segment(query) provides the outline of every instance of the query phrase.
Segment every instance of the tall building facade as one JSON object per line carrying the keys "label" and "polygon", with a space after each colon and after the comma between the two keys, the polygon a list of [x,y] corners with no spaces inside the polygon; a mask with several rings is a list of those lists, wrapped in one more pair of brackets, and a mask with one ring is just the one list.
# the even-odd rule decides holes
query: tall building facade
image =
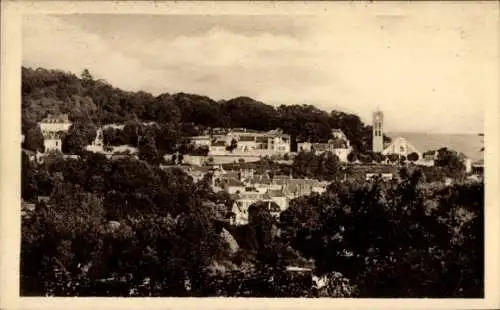
{"label": "tall building facade", "polygon": [[373,113],[372,128],[373,132],[372,133],[372,148],[373,152],[382,152],[384,148],[383,139],[384,134],[383,131],[384,114],[380,111],[377,111]]}

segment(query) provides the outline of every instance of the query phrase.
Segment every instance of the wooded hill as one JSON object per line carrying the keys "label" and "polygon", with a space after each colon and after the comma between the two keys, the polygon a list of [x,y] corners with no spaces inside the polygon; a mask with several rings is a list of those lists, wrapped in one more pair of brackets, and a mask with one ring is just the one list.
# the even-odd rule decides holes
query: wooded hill
{"label": "wooded hill", "polygon": [[[310,105],[283,105],[275,107],[244,96],[226,100],[216,101],[206,96],[183,93],[153,95],[144,91],[132,92],[114,87],[103,80],[97,80],[85,69],[79,77],[72,73],[41,68],[34,69],[22,67],[22,121],[24,134],[48,114],[68,113],[72,122],[100,125],[112,123],[124,123],[132,121],[156,122],[161,126],[168,125],[169,129],[175,128],[180,135],[197,134],[205,127],[245,128],[259,130],[268,130],[279,128],[291,135],[293,141],[302,141],[325,142],[329,139],[333,128],[340,128],[346,135],[357,152],[365,152],[371,150],[371,126],[365,125],[357,115],[336,111],[327,112]],[[295,150],[294,142],[291,150]]]}

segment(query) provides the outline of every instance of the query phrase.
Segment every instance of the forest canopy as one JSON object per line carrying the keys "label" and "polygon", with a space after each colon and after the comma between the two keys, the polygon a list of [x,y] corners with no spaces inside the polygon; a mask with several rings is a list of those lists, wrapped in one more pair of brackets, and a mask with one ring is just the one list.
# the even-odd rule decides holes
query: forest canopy
{"label": "forest canopy", "polygon": [[102,80],[96,80],[88,70],[83,70],[81,77],[69,72],[39,68],[35,69],[22,67],[22,112],[23,133],[25,133],[48,114],[66,113],[73,122],[85,122],[100,125],[115,123],[125,123],[134,121],[155,122],[172,135],[190,135],[199,134],[202,129],[218,127],[227,128],[246,128],[256,130],[270,130],[279,128],[292,136],[292,150],[295,150],[295,141],[326,142],[331,136],[331,129],[338,128],[342,130],[356,150],[363,153],[371,149],[371,126],[364,124],[357,115],[336,111],[326,112],[309,104],[272,106],[248,97],[238,97],[227,100],[216,101],[206,96],[183,93],[153,95],[144,91],[132,92],[119,89]]}

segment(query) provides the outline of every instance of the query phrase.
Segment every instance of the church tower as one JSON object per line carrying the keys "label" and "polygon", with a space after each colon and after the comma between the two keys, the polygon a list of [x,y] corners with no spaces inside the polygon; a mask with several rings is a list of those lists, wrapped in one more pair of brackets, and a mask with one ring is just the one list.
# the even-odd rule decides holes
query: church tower
{"label": "church tower", "polygon": [[383,129],[383,114],[381,111],[377,111],[373,113],[372,130],[372,151],[375,152],[382,152],[384,147],[383,142],[383,134],[384,136]]}
{"label": "church tower", "polygon": [[96,137],[93,143],[94,146],[103,147],[103,132],[101,128],[98,128],[97,130]]}

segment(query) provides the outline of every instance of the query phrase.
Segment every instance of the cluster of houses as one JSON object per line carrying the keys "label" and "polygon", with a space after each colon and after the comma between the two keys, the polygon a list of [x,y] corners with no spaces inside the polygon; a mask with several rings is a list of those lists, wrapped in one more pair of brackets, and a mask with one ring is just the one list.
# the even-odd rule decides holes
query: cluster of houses
{"label": "cluster of houses", "polygon": [[[194,161],[184,160],[187,164],[202,165],[207,162],[209,158],[217,157],[222,158],[226,157],[235,162],[252,158],[256,161],[263,157],[282,156],[286,154],[293,154],[291,148],[291,136],[278,129],[267,131],[258,131],[241,128],[231,129],[215,128],[203,135],[190,137],[189,140],[192,145],[207,149],[209,153],[205,156],[191,156],[196,157]],[[390,155],[394,154],[406,158],[413,153],[418,154],[418,159],[415,163],[419,165],[433,166],[437,155],[436,152],[430,152],[422,153],[403,137],[397,137],[389,143],[384,143],[384,116],[381,111],[377,111],[373,114],[372,129],[372,151],[384,155]],[[315,152],[317,154],[328,152],[335,154],[341,162],[347,162],[352,149],[349,141],[345,134],[339,129],[332,129],[331,138],[327,143],[319,143],[307,141],[297,143],[297,151]],[[62,151],[62,139],[72,125],[67,114],[57,116],[49,115],[39,123],[44,139],[45,152]],[[105,146],[103,140],[103,128],[111,127],[116,128],[124,128],[119,124],[111,124],[98,129],[96,138],[86,149],[92,152],[101,153],[109,157],[122,154],[136,156],[137,148],[126,145],[118,146]],[[463,157],[467,172],[472,172],[481,169],[481,163],[473,163],[469,158]]]}
{"label": "cluster of houses", "polygon": [[184,168],[186,173],[192,176],[195,182],[199,181],[208,173],[212,174],[211,182],[211,186],[214,192],[227,192],[234,199],[230,220],[233,225],[243,225],[248,223],[250,206],[256,203],[265,204],[272,215],[277,216],[282,212],[287,209],[291,200],[301,196],[305,196],[315,193],[319,194],[325,192],[329,183],[325,181],[321,181],[313,179],[294,178],[290,175],[270,175],[267,173],[256,173],[253,169],[233,171],[226,171],[221,167],[203,167],[189,166]]}
{"label": "cluster of houses", "polygon": [[352,148],[349,141],[343,132],[339,129],[332,129],[332,138],[326,143],[320,143],[302,142],[297,144],[298,151],[302,151],[309,152],[314,151],[317,155],[325,152],[330,152],[338,157],[341,162],[347,162],[349,153],[352,151]]}
{"label": "cluster of houses", "polygon": [[[47,154],[53,152],[57,152],[62,153],[62,141],[64,137],[68,132],[72,124],[67,114],[53,115],[50,114],[38,123],[44,139],[44,152],[32,156],[35,157],[40,161],[44,154]],[[120,154],[135,155],[137,154],[137,148],[131,147],[126,145],[118,146],[105,146],[103,136],[103,128],[107,128],[109,127],[123,129],[123,125],[117,125],[114,124],[110,125],[106,125],[102,128],[98,128],[95,138],[92,143],[86,146],[86,150],[91,152],[104,154],[108,157],[115,156],[119,156]],[[65,154],[64,157],[72,157],[76,155]],[[23,136],[21,140],[25,140]]]}
{"label": "cluster of houses", "polygon": [[198,147],[206,147],[209,151],[209,155],[236,155],[240,154],[245,155],[265,156],[278,155],[283,155],[291,152],[291,139],[290,135],[284,133],[279,129],[263,132],[241,128],[224,131],[220,130],[214,134],[210,134],[199,136],[194,136],[189,139],[192,144]]}
{"label": "cluster of houses", "polygon": [[[253,157],[257,159],[268,156],[281,156],[291,153],[291,137],[280,129],[265,131],[257,131],[243,128],[227,129],[219,129],[215,128],[205,135],[189,137],[189,142],[196,147],[206,148],[208,151],[208,155],[203,157],[213,156],[239,158],[237,157],[246,158]],[[67,115],[63,114],[58,116],[49,115],[39,123],[44,139],[44,143],[45,153],[62,151],[62,139],[72,125]],[[333,129],[332,134],[333,138],[326,144],[305,142],[298,145],[303,150],[315,151],[318,153],[325,151],[330,151],[338,156],[341,161],[347,161],[347,156],[351,150],[351,148],[348,140],[342,131],[338,129]],[[92,143],[86,147],[86,150],[111,156],[118,153],[126,153],[133,155],[137,153],[137,148],[126,146],[105,146],[103,140],[103,129],[109,128],[123,129],[123,125],[117,124],[110,124],[98,129],[96,137]],[[205,161],[199,161],[200,164]]]}
{"label": "cluster of houses", "polygon": [[[324,192],[328,186],[327,182],[311,179],[299,179],[284,175],[272,176],[265,174],[258,174],[251,170],[226,171],[216,166],[191,165],[182,168],[197,181],[204,177],[207,172],[212,173],[212,187],[215,192],[224,191],[230,194],[235,202],[233,206],[231,220],[233,224],[238,225],[246,224],[248,220],[248,210],[251,205],[257,202],[266,204],[273,215],[278,215],[288,208],[290,200],[301,196]],[[190,141],[193,145],[208,149],[208,156],[228,156],[244,158],[251,156],[258,158],[266,156],[282,155],[291,153],[291,136],[278,129],[264,132],[245,129],[214,129],[204,135],[191,137]],[[378,111],[373,114],[373,132],[372,139],[373,151],[385,155],[395,154],[406,157],[412,153],[416,153],[420,159],[415,163],[423,165],[433,165],[437,155],[435,151],[422,153],[402,137],[397,137],[389,143],[383,143],[383,113]],[[69,130],[71,123],[67,115],[54,116],[50,115],[38,123],[44,138],[45,152],[62,151],[62,138]],[[332,137],[327,143],[301,142],[297,144],[297,151],[315,152],[317,154],[328,152],[334,153],[342,162],[347,162],[348,154],[353,150],[346,135],[340,129],[332,129]],[[137,149],[126,145],[110,147],[104,145],[103,131],[104,127],[98,129],[96,137],[92,143],[86,147],[87,151],[104,154],[109,157],[125,154],[136,156]],[[481,173],[483,168],[483,161],[473,164],[465,157],[466,172]],[[392,174],[384,173],[382,179],[392,179]],[[367,173],[366,178],[371,179],[375,174]],[[111,125],[115,128],[123,128],[123,125]],[[65,155],[70,157],[75,155]]]}

